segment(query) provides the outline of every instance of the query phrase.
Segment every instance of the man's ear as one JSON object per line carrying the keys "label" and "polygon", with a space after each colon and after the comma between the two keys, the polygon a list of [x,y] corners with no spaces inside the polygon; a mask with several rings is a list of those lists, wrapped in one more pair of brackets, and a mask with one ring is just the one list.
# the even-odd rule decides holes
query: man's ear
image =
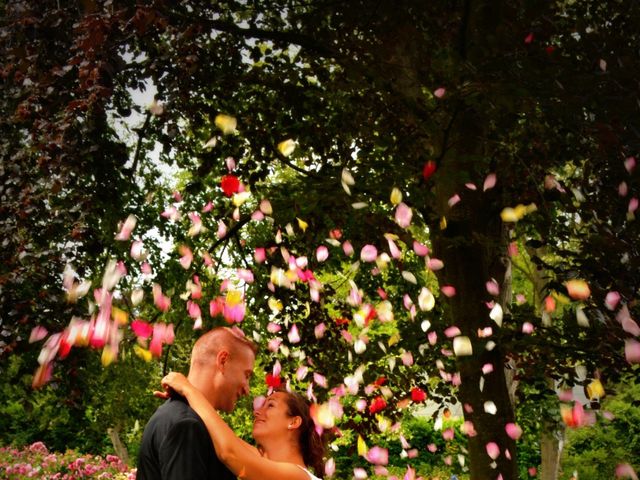
{"label": "man's ear", "polygon": [[228,351],[224,350],[220,350],[216,356],[216,365],[217,369],[221,372],[225,372],[224,371],[228,363],[230,358],[230,354]]}

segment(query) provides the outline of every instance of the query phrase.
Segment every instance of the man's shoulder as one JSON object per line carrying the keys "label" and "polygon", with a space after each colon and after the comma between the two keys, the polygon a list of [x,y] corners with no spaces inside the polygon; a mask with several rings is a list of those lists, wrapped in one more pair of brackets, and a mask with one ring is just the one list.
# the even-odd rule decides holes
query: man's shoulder
{"label": "man's shoulder", "polygon": [[183,398],[171,398],[159,407],[156,410],[150,419],[148,423],[149,426],[155,426],[161,424],[172,424],[185,422],[188,423],[203,423],[201,419]]}

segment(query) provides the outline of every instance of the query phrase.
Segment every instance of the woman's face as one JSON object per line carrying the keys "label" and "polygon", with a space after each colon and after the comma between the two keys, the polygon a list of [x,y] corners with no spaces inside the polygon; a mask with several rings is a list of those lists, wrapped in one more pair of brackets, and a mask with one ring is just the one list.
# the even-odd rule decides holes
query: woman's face
{"label": "woman's face", "polygon": [[275,392],[266,399],[262,406],[256,409],[254,413],[253,437],[258,441],[268,439],[275,439],[285,434],[295,426],[295,421],[296,417],[291,417],[288,413],[287,398],[287,394],[283,392]]}

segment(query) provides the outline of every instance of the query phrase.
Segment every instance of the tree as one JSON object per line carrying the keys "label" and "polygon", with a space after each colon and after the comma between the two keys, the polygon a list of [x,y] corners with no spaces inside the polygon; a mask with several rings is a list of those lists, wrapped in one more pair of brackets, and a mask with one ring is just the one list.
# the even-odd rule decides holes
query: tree
{"label": "tree", "polygon": [[[591,376],[597,368],[620,370],[626,333],[611,311],[600,308],[613,286],[611,272],[595,268],[588,250],[596,241],[628,255],[615,277],[631,281],[623,297],[632,312],[637,288],[630,272],[638,257],[632,243],[636,227],[632,219],[638,172],[622,163],[637,152],[635,92],[632,75],[638,60],[631,47],[636,38],[637,7],[620,2],[503,2],[465,1],[417,6],[414,2],[275,2],[266,6],[258,2],[190,2],[111,5],[88,1],[78,34],[104,35],[86,51],[113,53],[108,63],[115,86],[108,96],[110,108],[128,104],[128,88],[147,80],[157,88],[156,115],[147,115],[140,137],[163,145],[160,159],[190,171],[182,192],[184,212],[200,211],[204,202],[218,195],[221,176],[232,174],[250,188],[254,197],[271,199],[276,236],[249,220],[258,206],[235,198],[218,202],[205,222],[209,233],[177,238],[193,252],[226,255],[240,263],[250,261],[251,246],[271,251],[267,266],[291,270],[286,258],[306,256],[329,302],[309,302],[309,287],[291,289],[286,277],[274,292],[257,288],[274,281],[270,271],[255,267],[256,286],[248,302],[262,335],[271,315],[282,315],[281,327],[296,325],[307,348],[302,352],[291,345],[301,368],[309,358],[334,386],[344,381],[344,371],[327,372],[326,366],[337,359],[348,367],[354,357],[369,367],[366,381],[371,403],[382,390],[402,406],[412,381],[445,396],[452,383],[460,383],[457,395],[476,434],[468,439],[471,478],[516,478],[515,443],[504,428],[516,419],[504,366],[511,359],[526,374],[551,375],[572,383],[575,362],[587,362]],[[541,324],[530,310],[511,308],[509,246],[518,236],[556,251],[572,261],[560,266],[547,289],[570,294],[564,282],[573,277],[587,279],[594,292],[583,299],[602,322],[578,334],[562,308],[550,313],[554,322]],[[312,261],[309,254],[332,232],[339,247],[348,239],[358,252],[367,244],[390,253],[389,267],[349,269],[353,261],[331,252],[328,262]],[[440,338],[450,325],[458,346],[471,346],[473,354],[440,357],[417,327],[427,320]],[[414,313],[403,305],[404,292],[413,300],[436,291],[435,278],[446,294],[439,295],[436,309]],[[396,313],[391,325],[361,319],[370,304]],[[375,384],[380,372],[411,351],[415,361],[386,373],[395,389]],[[626,197],[619,197],[598,174],[608,170],[626,182]],[[423,270],[425,258],[410,250],[414,240],[431,245],[429,269]],[[330,347],[351,336],[350,349],[370,342],[362,356]],[[187,278],[159,273],[158,282],[182,288]],[[206,292],[220,286],[220,276],[198,276]],[[315,325],[330,325],[324,341],[315,342]],[[403,204],[388,204],[393,185],[402,193]],[[442,383],[415,376],[416,369],[443,377]],[[225,135],[211,148],[218,128],[242,135]],[[534,336],[521,333],[525,321],[536,327]],[[388,306],[379,297],[379,288],[390,291]],[[543,355],[549,360],[543,366],[531,361]],[[576,205],[568,192],[589,202]],[[375,340],[383,343],[379,353],[370,347]],[[451,352],[451,340],[444,340],[444,353]],[[390,240],[402,251],[395,259]],[[196,299],[187,297],[195,317]],[[184,272],[193,285],[193,272]]]}

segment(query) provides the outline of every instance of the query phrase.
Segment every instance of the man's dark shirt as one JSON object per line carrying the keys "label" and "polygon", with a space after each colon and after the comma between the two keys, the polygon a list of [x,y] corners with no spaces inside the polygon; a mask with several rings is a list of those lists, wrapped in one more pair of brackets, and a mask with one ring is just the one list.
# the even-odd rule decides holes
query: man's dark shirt
{"label": "man's dark shirt", "polygon": [[158,408],[145,427],[138,459],[137,480],[235,480],[236,478],[220,461],[216,456],[213,444],[205,425],[198,415],[190,407],[184,398],[176,395]]}

